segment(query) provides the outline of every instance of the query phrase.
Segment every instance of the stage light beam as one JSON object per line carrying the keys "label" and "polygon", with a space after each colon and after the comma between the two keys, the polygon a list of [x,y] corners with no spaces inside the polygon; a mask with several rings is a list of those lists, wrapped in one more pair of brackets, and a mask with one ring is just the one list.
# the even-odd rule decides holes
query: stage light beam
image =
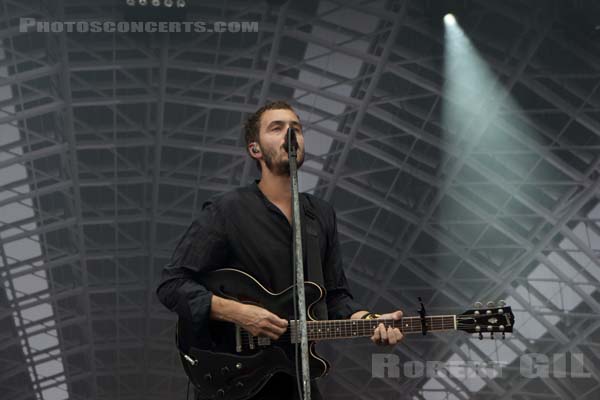
{"label": "stage light beam", "polygon": [[456,23],[456,19],[454,15],[450,13],[447,14],[443,17],[445,24],[450,25],[455,25]]}

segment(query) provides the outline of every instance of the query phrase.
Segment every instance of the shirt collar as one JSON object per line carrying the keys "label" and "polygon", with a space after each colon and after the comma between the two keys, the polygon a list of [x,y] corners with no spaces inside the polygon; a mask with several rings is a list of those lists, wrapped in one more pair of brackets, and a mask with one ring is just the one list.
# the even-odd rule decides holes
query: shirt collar
{"label": "shirt collar", "polygon": [[275,207],[271,202],[264,194],[260,189],[257,184],[260,182],[260,179],[256,179],[253,183],[249,185],[250,190],[256,194],[269,208],[275,208]]}
{"label": "shirt collar", "polygon": [[[260,179],[256,179],[253,183],[249,185],[250,190],[256,193],[265,203],[268,207],[272,208],[276,208],[276,207],[264,194],[260,189],[258,186]],[[304,208],[303,199],[304,196],[300,192],[300,205],[302,209]]]}

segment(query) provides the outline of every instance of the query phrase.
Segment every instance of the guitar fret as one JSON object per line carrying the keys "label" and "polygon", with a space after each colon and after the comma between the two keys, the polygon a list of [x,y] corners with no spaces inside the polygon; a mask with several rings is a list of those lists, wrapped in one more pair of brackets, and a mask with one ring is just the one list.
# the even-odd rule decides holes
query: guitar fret
{"label": "guitar fret", "polygon": [[[405,317],[400,320],[384,320],[380,319],[370,320],[336,320],[308,321],[308,332],[309,340],[361,337],[370,336],[379,323],[383,323],[386,328],[390,326],[400,328],[403,333],[422,333],[421,317]],[[452,315],[443,315],[441,316],[426,316],[425,321],[427,331],[433,332],[445,330],[456,330],[456,316]],[[299,332],[295,323],[293,337],[298,340]]]}

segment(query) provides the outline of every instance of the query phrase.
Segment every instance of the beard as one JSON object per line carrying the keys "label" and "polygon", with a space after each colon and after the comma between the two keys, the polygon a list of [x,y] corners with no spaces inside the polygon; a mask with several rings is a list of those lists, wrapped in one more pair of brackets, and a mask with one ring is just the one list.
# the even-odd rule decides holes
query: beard
{"label": "beard", "polygon": [[[278,150],[276,149],[263,150],[263,159],[265,162],[266,166],[271,172],[274,175],[283,176],[281,175],[289,176],[290,174],[289,160],[282,157],[286,153],[283,147],[279,150],[281,155],[278,159]],[[303,149],[298,149],[297,154],[297,168],[299,169],[302,165],[304,161],[304,153]]]}

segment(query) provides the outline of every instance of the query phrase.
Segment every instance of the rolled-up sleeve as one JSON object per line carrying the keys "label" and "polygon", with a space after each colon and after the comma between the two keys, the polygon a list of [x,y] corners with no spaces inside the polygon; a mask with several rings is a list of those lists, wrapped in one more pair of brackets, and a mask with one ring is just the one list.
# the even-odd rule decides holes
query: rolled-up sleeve
{"label": "rolled-up sleeve", "polygon": [[218,206],[212,202],[207,202],[203,206],[200,216],[189,226],[176,247],[169,263],[163,267],[161,279],[156,291],[158,297],[162,304],[172,311],[176,312],[180,319],[189,322],[197,338],[204,338],[207,344],[210,339],[208,333],[212,295],[208,289],[198,282],[198,274],[212,270],[226,265],[227,245],[227,237],[224,218]]}
{"label": "rolled-up sleeve", "polygon": [[343,268],[343,263],[341,250],[341,246],[339,241],[335,211],[331,208],[330,217],[329,215],[327,226],[328,233],[327,238],[328,242],[325,260],[324,261],[324,282],[327,293],[326,299],[329,317],[331,319],[348,319],[354,313],[364,309],[353,297],[350,291],[346,277]]}

